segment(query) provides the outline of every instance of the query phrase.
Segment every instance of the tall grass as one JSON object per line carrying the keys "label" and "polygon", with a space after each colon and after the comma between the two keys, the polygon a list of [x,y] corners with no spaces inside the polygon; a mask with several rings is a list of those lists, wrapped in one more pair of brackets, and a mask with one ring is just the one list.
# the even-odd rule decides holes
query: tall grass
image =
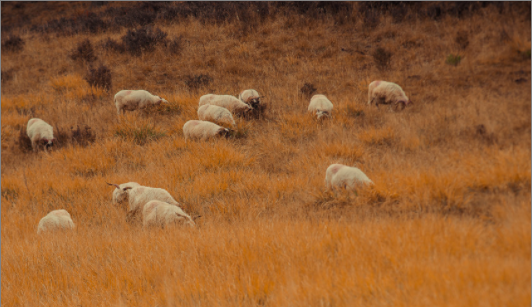
{"label": "tall grass", "polygon": [[[45,8],[85,20],[88,24],[67,35],[22,27],[8,30],[24,39],[24,50],[2,55],[2,70],[12,70],[13,78],[2,82],[1,115],[2,306],[13,306],[396,306],[530,306],[530,227],[531,157],[530,16],[505,5],[463,10],[453,4],[432,3],[385,7],[354,3],[346,15],[333,13],[335,6],[316,7],[299,14],[306,7],[288,3],[283,10],[270,2],[245,16],[227,17],[223,11],[204,9],[201,15],[174,20],[170,17],[189,14],[176,3],[143,5],[141,15],[179,44],[179,53],[161,44],[136,56],[105,49],[97,42],[120,41],[129,29],[110,22],[107,16],[123,4],[110,3],[100,6],[78,3],[19,4],[1,4],[9,23],[22,11],[37,24],[48,21]],[[269,107],[262,119],[237,119],[237,130],[228,138],[186,143],[181,129],[187,120],[196,119],[199,96],[208,93],[235,95],[247,88],[257,89]],[[111,205],[112,188],[105,184],[132,182],[166,189],[191,216],[200,215],[196,228],[145,229],[125,222],[125,207]],[[88,144],[67,143],[49,153],[35,153],[20,144],[22,130],[31,117],[41,118],[61,131],[88,126],[95,139]],[[334,162],[360,167],[376,185],[353,193],[325,191],[325,169]],[[388,80],[400,84],[414,103],[400,113],[367,105],[367,85],[373,80]],[[99,64],[111,68],[112,89],[93,88],[83,78],[89,68],[70,57],[72,50],[89,37]],[[169,105],[124,114],[118,119],[112,96],[121,89],[145,89],[170,101]],[[74,232],[38,237],[36,225],[49,211],[62,208],[68,210],[77,226]],[[307,113],[309,86],[333,101],[334,109],[331,119],[320,123]],[[91,25],[88,11],[104,15],[105,31],[81,31]],[[463,55],[456,67],[445,64],[449,53]],[[388,53],[380,66],[373,55],[379,47]],[[152,12],[167,12],[150,20]]]}

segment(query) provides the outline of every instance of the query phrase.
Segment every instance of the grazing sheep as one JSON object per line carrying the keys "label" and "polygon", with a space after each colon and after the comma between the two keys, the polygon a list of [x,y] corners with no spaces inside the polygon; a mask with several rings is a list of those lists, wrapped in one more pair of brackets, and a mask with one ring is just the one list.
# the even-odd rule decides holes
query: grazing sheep
{"label": "grazing sheep", "polygon": [[169,192],[164,189],[159,188],[155,188],[143,186],[131,187],[127,186],[123,188],[116,184],[111,184],[107,183],[116,187],[119,191],[117,192],[116,201],[118,203],[128,200],[129,206],[126,220],[130,221],[139,216],[142,212],[143,208],[145,204],[152,200],[156,200],[163,201],[172,205],[179,206],[179,203],[171,196]]}
{"label": "grazing sheep", "polygon": [[327,168],[325,180],[326,185],[327,189],[335,189],[344,188],[352,190],[358,186],[368,184],[373,185],[373,182],[359,169],[355,167],[350,167],[345,165],[339,164],[332,164]]}
{"label": "grazing sheep", "polygon": [[114,99],[117,110],[119,116],[121,112],[124,113],[127,111],[131,111],[139,109],[144,109],[151,105],[159,105],[162,103],[168,103],[168,101],[158,96],[153,95],[147,91],[143,90],[121,90],[115,95]]}
{"label": "grazing sheep", "polygon": [[217,136],[223,136],[227,137],[229,134],[229,129],[220,126],[215,124],[208,121],[194,120],[190,120],[185,123],[183,127],[183,131],[185,140],[192,139],[197,139],[204,140],[209,138],[213,138]]}
{"label": "grazing sheep", "polygon": [[224,95],[208,94],[200,97],[199,106],[206,105],[204,104],[209,104],[218,106],[223,107],[227,109],[234,114],[240,115],[244,115],[249,112],[253,110],[253,108],[235,97],[230,95]]}
{"label": "grazing sheep", "polygon": [[252,89],[248,89],[243,91],[239,94],[239,99],[243,102],[249,105],[254,108],[260,104],[260,98],[259,94],[256,90]]}
{"label": "grazing sheep", "polygon": [[40,146],[44,146],[44,150],[47,152],[55,142],[55,139],[53,135],[53,127],[39,118],[33,118],[28,121],[27,128],[27,134],[31,141],[32,147],[34,152],[37,152]]}
{"label": "grazing sheep", "polygon": [[230,125],[234,127],[236,124],[230,111],[223,107],[216,106],[214,105],[206,104],[199,107],[198,112],[198,116],[200,120],[207,121],[211,121],[218,124],[223,124]]}
{"label": "grazing sheep", "polygon": [[183,211],[180,207],[156,200],[152,200],[145,205],[142,212],[143,220],[143,227],[156,226],[163,227],[178,223],[187,225],[191,227],[195,227],[195,224],[191,217]]}
{"label": "grazing sheep", "polygon": [[[113,192],[112,199],[113,204],[118,204],[118,198],[120,194],[123,194],[122,189],[126,187],[130,187],[132,188],[141,186],[141,185],[135,182],[127,182],[129,183],[125,183],[118,185]],[[120,199],[122,202],[125,198],[126,197],[121,197]],[[107,183],[108,184],[114,186],[113,184]]]}
{"label": "grazing sheep", "polygon": [[385,104],[390,105],[391,109],[392,105],[396,108],[400,106],[404,109],[408,105],[413,103],[406,95],[402,88],[398,85],[394,83],[385,81],[372,81],[368,87],[368,105],[371,105],[374,101],[377,108],[379,104]]}
{"label": "grazing sheep", "polygon": [[44,217],[40,221],[38,225],[37,233],[39,234],[43,232],[46,232],[58,230],[71,230],[75,228],[75,226],[72,220],[70,215],[67,211],[63,209],[58,209],[60,210],[55,210],[50,212]]}
{"label": "grazing sheep", "polygon": [[330,118],[332,113],[333,105],[330,101],[325,95],[317,94],[319,95],[315,95],[311,98],[310,103],[308,107],[308,111],[311,112],[315,112],[317,119],[328,117]]}

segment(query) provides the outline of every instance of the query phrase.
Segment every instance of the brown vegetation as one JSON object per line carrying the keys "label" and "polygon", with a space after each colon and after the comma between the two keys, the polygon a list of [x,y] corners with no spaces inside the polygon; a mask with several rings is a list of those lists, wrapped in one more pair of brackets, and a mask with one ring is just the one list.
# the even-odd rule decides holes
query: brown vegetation
{"label": "brown vegetation", "polygon": [[[398,306],[522,306],[531,304],[530,228],[531,162],[530,3],[370,2],[169,2],[2,2],[2,62],[1,132],[2,306]],[[145,229],[127,223],[124,209],[111,205],[111,189],[105,182],[134,182],[168,190],[190,216],[202,215],[195,229]],[[236,131],[227,139],[185,143],[181,129],[186,121],[197,118],[198,97],[207,93],[235,95],[250,87],[258,91],[269,108],[260,118],[238,118]],[[355,165],[370,177],[376,186],[353,193],[334,193],[324,190],[325,169],[332,163]],[[367,106],[367,85],[374,79],[398,82],[415,104],[401,112]],[[170,101],[169,105],[125,114],[119,123],[112,96],[120,89],[145,89]],[[52,125],[59,145],[50,153],[33,153],[24,132],[28,119],[38,116]],[[77,227],[76,232],[44,237],[36,235],[37,222],[51,210],[66,208]],[[319,123],[305,113],[312,94],[325,94],[334,104],[333,119]]]}

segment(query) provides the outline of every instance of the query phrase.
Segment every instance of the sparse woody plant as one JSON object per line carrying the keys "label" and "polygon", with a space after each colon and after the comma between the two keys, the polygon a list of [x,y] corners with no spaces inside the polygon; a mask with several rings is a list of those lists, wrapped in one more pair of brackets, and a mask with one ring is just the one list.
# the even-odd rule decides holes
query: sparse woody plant
{"label": "sparse woody plant", "polygon": [[[531,302],[531,147],[530,2],[101,2],[2,2],[1,174],[2,306],[471,306],[529,306]],[[128,203],[112,205],[113,187],[106,184],[132,182],[167,190],[187,214],[196,217],[196,227],[147,228],[126,222]],[[256,89],[266,110],[260,116],[237,117],[228,137],[201,141],[185,140],[182,126],[197,117],[199,97],[208,93],[238,96],[244,89]],[[325,189],[325,170],[336,162],[361,169],[376,184],[353,191]],[[368,105],[368,85],[377,79],[399,84],[413,103],[398,113],[386,106]],[[113,96],[120,90],[144,89],[170,103],[118,115]],[[57,144],[48,152],[34,153],[25,130],[30,118],[41,118],[53,126]],[[67,210],[76,226],[75,231],[37,235],[37,226],[41,218],[57,208]],[[324,94],[334,105],[331,119],[317,122],[307,111],[311,95]],[[24,48],[6,52],[8,38],[19,37]]]}

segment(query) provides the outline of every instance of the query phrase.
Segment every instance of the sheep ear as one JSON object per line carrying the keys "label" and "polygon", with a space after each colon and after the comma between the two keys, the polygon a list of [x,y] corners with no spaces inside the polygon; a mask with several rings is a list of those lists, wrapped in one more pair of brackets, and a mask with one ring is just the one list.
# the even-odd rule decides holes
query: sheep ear
{"label": "sheep ear", "polygon": [[121,190],[125,191],[133,188],[131,187],[126,187]]}
{"label": "sheep ear", "polygon": [[119,189],[120,189],[119,185],[111,183],[105,182],[109,185],[114,186]]}

